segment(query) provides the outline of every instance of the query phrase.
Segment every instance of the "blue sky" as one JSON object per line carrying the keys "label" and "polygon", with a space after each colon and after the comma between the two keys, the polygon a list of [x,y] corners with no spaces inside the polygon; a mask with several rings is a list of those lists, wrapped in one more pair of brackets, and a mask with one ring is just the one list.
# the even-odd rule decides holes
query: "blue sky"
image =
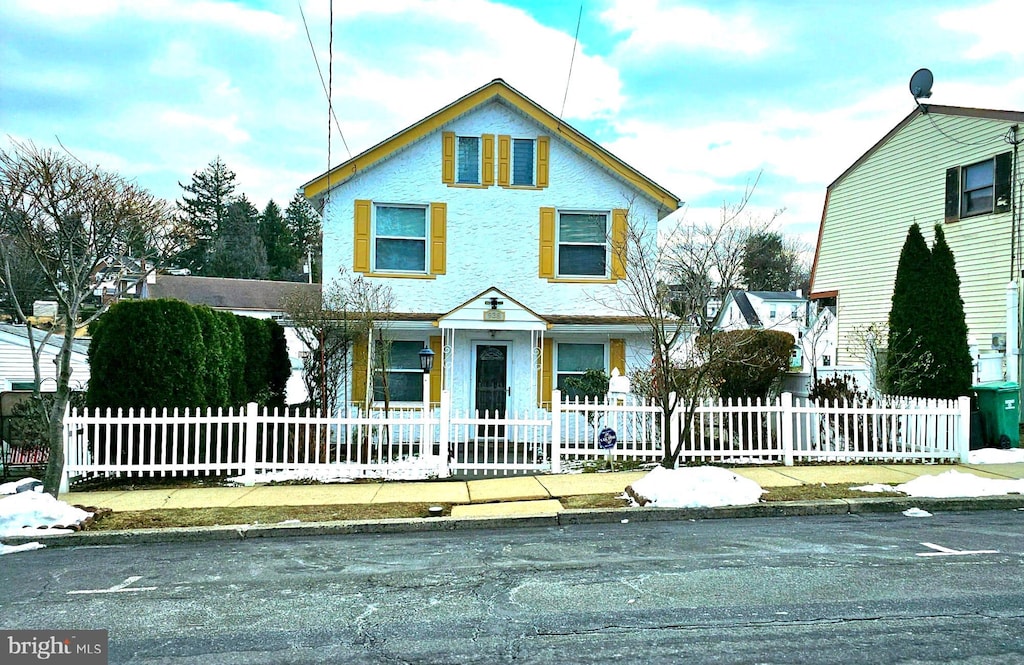
{"label": "blue sky", "polygon": [[[914,70],[928,66],[936,76],[931,103],[1024,110],[1024,43],[1015,32],[1024,21],[1024,1],[756,1],[585,0],[564,118],[687,202],[686,220],[713,221],[723,201],[735,201],[758,172],[764,171],[753,201],[755,214],[785,207],[778,228],[811,243],[815,236],[827,185],[915,106],[907,85]],[[271,197],[284,206],[300,185],[327,169],[327,105],[299,11],[301,3],[326,78],[329,28],[327,0],[145,0],[6,0],[0,4],[0,131],[12,138],[54,147],[58,140],[78,157],[135,179],[164,199],[179,199],[181,183],[219,154],[237,174],[239,188],[261,208]],[[556,114],[561,111],[580,2],[552,0],[493,2],[485,0],[334,0],[333,95],[344,138],[354,155],[494,78],[501,78]],[[336,129],[332,136],[332,165],[349,156]]]}

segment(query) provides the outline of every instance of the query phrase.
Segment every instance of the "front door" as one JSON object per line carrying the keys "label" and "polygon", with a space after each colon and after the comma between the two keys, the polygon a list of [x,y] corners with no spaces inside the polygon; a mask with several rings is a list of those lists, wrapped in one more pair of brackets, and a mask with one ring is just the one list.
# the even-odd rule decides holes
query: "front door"
{"label": "front door", "polygon": [[[508,346],[504,344],[480,344],[476,346],[475,383],[475,408],[481,418],[486,414],[490,418],[500,419],[505,417],[508,393]],[[489,426],[481,425],[479,435],[501,437],[504,433],[504,426]]]}

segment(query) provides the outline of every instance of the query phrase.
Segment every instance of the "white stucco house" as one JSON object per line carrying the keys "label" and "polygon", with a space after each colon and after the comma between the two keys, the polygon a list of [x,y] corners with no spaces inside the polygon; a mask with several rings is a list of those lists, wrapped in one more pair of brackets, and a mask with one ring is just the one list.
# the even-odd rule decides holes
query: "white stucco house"
{"label": "white stucco house", "polygon": [[793,335],[794,343],[789,370],[783,384],[783,389],[798,395],[807,395],[816,375],[842,373],[835,365],[836,341],[835,311],[830,307],[819,307],[805,297],[800,290],[779,292],[730,290],[723,299],[714,321],[714,329],[722,331],[749,329],[777,330]]}
{"label": "white stucco house", "polygon": [[1020,374],[1020,307],[1018,293],[1022,285],[1020,195],[1013,174],[1020,171],[1015,145],[1020,142],[1024,112],[920,104],[827,187],[811,279],[811,298],[835,304],[837,316],[837,363],[871,374],[865,340],[872,340],[882,352],[899,256],[911,224],[917,221],[928,245],[933,244],[935,226],[940,224],[954,256],[975,363],[975,381],[1019,380]]}
{"label": "white stucco house", "polygon": [[[417,355],[425,345],[436,353],[429,400],[437,402],[443,387],[450,392],[453,408],[503,413],[545,405],[566,378],[592,368],[625,372],[651,362],[649,337],[636,317],[615,304],[627,271],[616,241],[624,237],[627,223],[648,228],[653,243],[657,221],[680,207],[678,198],[498,78],[303,185],[303,192],[323,215],[323,274],[357,273],[373,283],[389,285],[395,297],[391,315],[382,318],[380,327],[392,343],[388,376],[392,402],[421,404],[424,397]],[[374,346],[363,341],[353,352],[351,401],[369,406],[381,399],[381,375],[372,371]]]}

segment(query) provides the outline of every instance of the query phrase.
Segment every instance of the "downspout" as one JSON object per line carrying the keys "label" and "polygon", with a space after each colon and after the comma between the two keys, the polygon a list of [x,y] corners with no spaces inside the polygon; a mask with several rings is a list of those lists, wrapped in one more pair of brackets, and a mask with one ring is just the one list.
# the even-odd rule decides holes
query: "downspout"
{"label": "downspout", "polygon": [[1019,339],[1019,297],[1017,281],[1012,279],[1007,285],[1006,300],[1006,381],[1016,383],[1019,379],[1019,362],[1020,358]]}

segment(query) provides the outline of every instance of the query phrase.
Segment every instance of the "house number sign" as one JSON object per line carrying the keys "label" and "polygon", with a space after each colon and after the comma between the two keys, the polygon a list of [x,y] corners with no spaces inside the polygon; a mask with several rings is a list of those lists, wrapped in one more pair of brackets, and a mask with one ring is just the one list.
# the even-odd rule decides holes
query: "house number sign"
{"label": "house number sign", "polygon": [[501,310],[495,309],[489,309],[483,311],[483,321],[505,321],[505,312]]}

